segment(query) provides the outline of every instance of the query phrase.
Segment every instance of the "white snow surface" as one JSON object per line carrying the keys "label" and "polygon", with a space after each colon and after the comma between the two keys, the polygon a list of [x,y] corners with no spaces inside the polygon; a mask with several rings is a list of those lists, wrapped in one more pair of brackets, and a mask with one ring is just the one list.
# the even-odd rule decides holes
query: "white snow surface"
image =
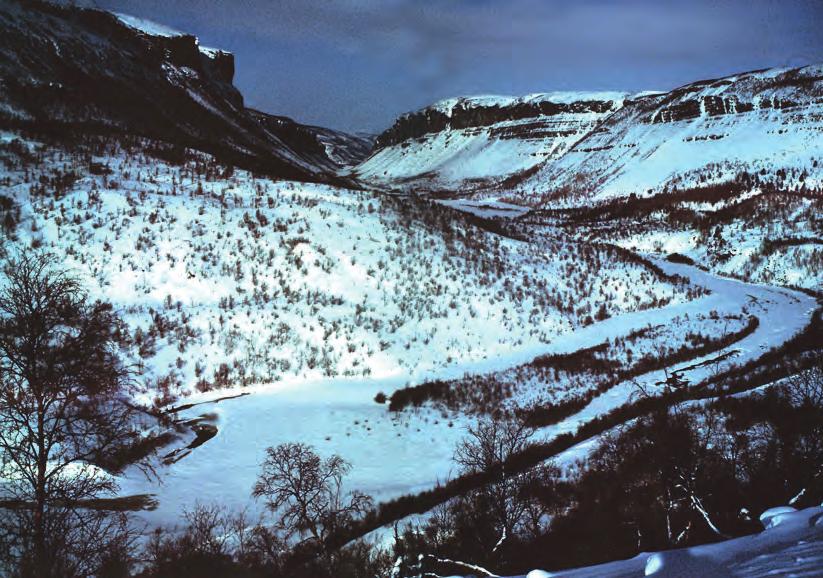
{"label": "white snow surface", "polygon": [[475,201],[467,199],[441,200],[437,202],[449,207],[469,213],[482,218],[511,218],[520,216],[529,211],[529,208],[500,201],[494,198],[491,198],[480,201]]}
{"label": "white snow surface", "polygon": [[765,511],[760,515],[759,519],[765,528],[769,529],[783,523],[785,520],[797,511],[795,508],[788,506],[780,506],[772,508]]}
{"label": "white snow surface", "polygon": [[[819,212],[820,201],[798,196],[790,198],[765,194],[749,205],[749,210],[736,210],[737,215],[718,220],[710,235],[704,234],[699,227],[683,228],[676,225],[668,226],[654,219],[647,219],[647,227],[613,227],[593,233],[599,240],[616,244],[633,251],[663,255],[675,253],[684,255],[720,274],[737,276],[764,284],[802,287],[819,292],[823,284],[823,244],[813,241],[820,236]],[[687,203],[680,204],[712,218],[714,213],[739,207],[747,199],[761,194],[761,190],[755,189],[747,193],[743,193],[727,202],[710,205]],[[783,239],[809,239],[807,244],[779,246],[767,251],[763,249],[767,243]],[[575,233],[587,239],[588,233],[579,229]],[[455,208],[463,208],[462,204],[454,203]]]}
{"label": "white snow surface", "polygon": [[823,576],[823,507],[813,507],[802,510],[783,513],[778,524],[770,525],[761,533],[716,543],[669,551],[639,554],[633,558],[595,566],[554,572],[535,570],[520,578],[629,578],[647,576],[658,578],[706,578],[765,577],[770,576],[810,578]]}

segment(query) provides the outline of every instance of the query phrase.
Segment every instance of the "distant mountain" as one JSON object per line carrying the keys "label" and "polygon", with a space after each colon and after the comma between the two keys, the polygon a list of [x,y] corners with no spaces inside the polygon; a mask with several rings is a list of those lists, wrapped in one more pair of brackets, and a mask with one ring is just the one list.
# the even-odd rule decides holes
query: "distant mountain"
{"label": "distant mountain", "polygon": [[732,181],[742,173],[757,174],[760,182],[771,182],[787,190],[818,189],[823,185],[823,65],[789,69],[769,69],[693,83],[665,93],[550,93],[519,98],[479,97],[452,99],[400,117],[391,128],[377,138],[374,154],[350,172],[355,177],[380,186],[401,191],[450,196],[500,197],[531,206],[579,206],[634,195],[641,197],[673,190]]}
{"label": "distant mountain", "polygon": [[454,98],[402,116],[391,127],[376,138],[374,154],[352,171],[351,175],[371,184],[386,188],[420,192],[466,192],[523,179],[542,163],[556,158],[621,106],[628,94],[622,93],[560,93],[535,94],[523,98],[489,96]]}
{"label": "distant mountain", "polygon": [[26,127],[116,131],[156,138],[214,153],[237,164],[278,177],[310,181],[335,181],[337,169],[366,157],[372,145],[368,139],[301,124],[290,119],[247,109],[239,91],[232,85],[235,64],[233,54],[200,46],[197,38],[148,21],[98,10],[59,6],[40,1],[0,0],[0,123]]}

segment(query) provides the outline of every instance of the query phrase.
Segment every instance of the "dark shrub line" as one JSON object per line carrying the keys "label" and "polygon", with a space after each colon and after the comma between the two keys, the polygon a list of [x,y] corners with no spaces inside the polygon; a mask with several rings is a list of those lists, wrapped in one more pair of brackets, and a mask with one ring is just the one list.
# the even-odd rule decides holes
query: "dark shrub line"
{"label": "dark shrub line", "polygon": [[[522,412],[521,416],[532,426],[539,427],[554,424],[586,406],[595,397],[607,391],[618,383],[664,367],[694,359],[723,348],[752,334],[759,325],[759,318],[751,316],[746,326],[740,330],[715,339],[708,339],[697,347],[684,346],[662,358],[645,357],[638,359],[629,369],[620,369],[620,364],[602,357],[608,350],[609,342],[565,354],[553,354],[540,356],[520,367],[528,368],[553,369],[559,371],[576,372],[583,371],[615,375],[610,380],[584,394],[560,403],[538,407]],[[458,402],[457,387],[466,386],[467,378],[447,381],[437,380],[395,391],[390,398],[389,411],[397,412],[410,407],[419,407],[427,402],[440,402],[453,406]],[[480,379],[482,383],[490,383],[493,379]]]}
{"label": "dark shrub line", "polygon": [[565,217],[567,226],[579,223],[625,219],[635,220],[660,210],[671,211],[688,223],[698,221],[703,217],[701,212],[685,208],[673,208],[680,203],[706,203],[715,204],[734,199],[754,188],[759,188],[764,192],[756,196],[716,211],[714,215],[723,216],[735,214],[748,204],[756,201],[757,197],[777,193],[782,193],[798,197],[812,198],[821,195],[818,189],[805,189],[798,191],[783,190],[780,184],[765,181],[758,175],[743,171],[732,180],[726,182],[683,189],[676,189],[649,197],[632,196],[592,207],[539,211],[538,214],[553,215]]}
{"label": "dark shrub line", "polygon": [[[750,390],[775,381],[786,376],[785,360],[789,356],[820,349],[823,338],[823,309],[818,308],[813,315],[810,323],[805,329],[783,344],[766,352],[759,358],[740,366],[736,366],[712,378],[690,388],[674,390],[656,397],[645,397],[614,409],[583,424],[573,433],[563,433],[548,442],[533,445],[513,457],[505,464],[508,472],[520,472],[539,464],[580,443],[603,433],[623,423],[649,413],[662,410],[685,401],[717,398]],[[331,538],[329,543],[334,547],[340,547],[376,529],[415,514],[422,514],[451,499],[490,482],[493,475],[485,471],[461,476],[416,495],[407,495],[382,503],[361,520]]]}
{"label": "dark shrub line", "polygon": [[764,239],[762,245],[762,254],[766,256],[771,254],[781,247],[801,246],[806,244],[817,245],[823,245],[823,239],[812,237],[789,237],[791,238],[773,239]]}
{"label": "dark shrub line", "polygon": [[678,264],[683,264],[693,266],[695,265],[695,261],[689,257],[685,255],[678,253],[670,253],[666,258],[667,261]]}

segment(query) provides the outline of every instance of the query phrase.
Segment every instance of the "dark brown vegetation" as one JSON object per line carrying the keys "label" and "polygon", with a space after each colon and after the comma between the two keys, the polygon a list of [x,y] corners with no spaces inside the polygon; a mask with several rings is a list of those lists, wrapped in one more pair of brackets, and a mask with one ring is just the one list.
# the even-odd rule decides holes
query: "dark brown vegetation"
{"label": "dark brown vegetation", "polygon": [[[772,349],[756,360],[727,369],[705,382],[681,389],[677,389],[656,397],[643,397],[613,410],[580,426],[575,433],[562,434],[548,442],[532,445],[511,457],[505,466],[509,472],[524,471],[551,458],[581,442],[604,433],[630,420],[635,419],[688,400],[712,399],[750,390],[786,377],[790,373],[799,372],[820,362],[820,345],[823,341],[823,322],[819,309],[805,330],[779,347]],[[348,532],[339,538],[339,543],[345,543],[378,527],[390,524],[413,514],[428,512],[434,508],[487,483],[491,477],[485,472],[462,475],[432,489],[415,495],[408,495],[381,504]]]}
{"label": "dark brown vegetation", "polygon": [[[580,209],[534,212],[525,217],[525,221],[535,223],[551,222],[575,237],[588,240],[594,239],[631,246],[649,234],[693,232],[691,243],[702,267],[750,281],[765,283],[790,285],[773,266],[806,273],[813,278],[823,267],[823,230],[819,216],[823,210],[823,191],[807,183],[804,170],[788,168],[769,173],[740,171],[731,181],[680,189],[675,186],[654,196],[642,198],[634,196]],[[753,242],[760,245],[741,267],[725,267],[728,262]],[[818,294],[819,290],[812,286],[802,290]],[[664,251],[661,244],[654,252]]]}
{"label": "dark brown vegetation", "polygon": [[818,347],[815,351],[794,352],[794,363],[774,365],[772,371],[792,375],[784,384],[742,397],[722,396],[704,405],[684,406],[653,403],[648,413],[640,414],[631,425],[614,425],[585,465],[571,476],[542,480],[511,501],[538,514],[537,520],[552,516],[547,525],[526,525],[507,535],[508,547],[501,557],[476,538],[484,533],[495,527],[488,517],[488,505],[476,498],[491,486],[460,492],[424,524],[409,527],[398,543],[406,577],[427,572],[441,573],[458,571],[449,561],[470,561],[497,574],[521,574],[533,568],[558,569],[631,557],[642,552],[699,544],[760,531],[757,514],[773,506],[788,504],[800,508],[819,504],[823,496],[823,354]]}
{"label": "dark brown vegetation", "polygon": [[[608,342],[566,354],[540,356],[516,370],[518,374],[537,376],[546,381],[561,372],[584,375],[588,380],[598,384],[584,393],[559,403],[518,410],[520,415],[536,428],[550,425],[582,409],[596,396],[606,392],[615,385],[643,374],[704,356],[710,353],[727,347],[753,333],[759,325],[759,318],[752,316],[741,330],[718,337],[696,335],[691,343],[659,356],[649,355],[637,358],[626,364],[615,361],[616,347]],[[499,413],[504,410],[504,402],[511,396],[511,387],[502,374],[491,374],[470,376],[450,381],[433,381],[397,390],[391,396],[389,410],[396,411],[431,403],[451,409],[475,413]]]}
{"label": "dark brown vegetation", "polygon": [[388,572],[391,562],[387,554],[359,542],[342,547],[331,547],[328,538],[356,520],[371,504],[370,498],[359,492],[343,493],[342,482],[351,466],[336,454],[323,459],[310,447],[300,443],[287,443],[269,449],[252,494],[265,503],[269,514],[255,520],[244,512],[228,512],[216,506],[201,505],[183,515],[184,525],[181,532],[169,533],[159,529],[154,532],[145,553],[146,563],[140,574],[144,578],[194,578],[208,575],[218,578],[268,577],[273,578],[336,578],[341,577],[368,578]]}

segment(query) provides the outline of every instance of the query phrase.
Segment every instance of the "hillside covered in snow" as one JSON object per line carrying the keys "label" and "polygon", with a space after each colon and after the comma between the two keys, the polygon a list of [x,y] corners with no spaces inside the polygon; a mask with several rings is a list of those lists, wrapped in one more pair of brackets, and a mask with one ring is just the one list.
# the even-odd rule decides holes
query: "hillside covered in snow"
{"label": "hillside covered in snow", "polygon": [[581,246],[560,240],[536,244],[488,233],[457,213],[426,201],[411,202],[323,185],[268,180],[221,163],[211,156],[189,151],[170,161],[168,146],[138,139],[122,144],[114,138],[89,139],[64,146],[5,132],[0,150],[6,168],[4,193],[12,240],[4,250],[33,245],[59,254],[85,275],[94,294],[117,305],[128,318],[144,364],[167,404],[179,395],[222,387],[319,378],[364,376],[387,377],[401,372],[420,377],[435,368],[534,350],[563,334],[602,318],[689,299],[697,291],[682,280],[664,278],[656,270],[599,245]]}
{"label": "hillside covered in snow", "polygon": [[620,108],[627,95],[622,93],[560,93],[534,94],[523,98],[488,96],[450,99],[402,116],[387,130],[376,139],[374,152],[370,157],[346,174],[375,186],[421,194],[459,192],[463,194],[490,186],[502,186],[520,180],[544,163],[559,157],[611,113]]}
{"label": "hillside covered in snow", "polygon": [[377,138],[373,154],[348,174],[387,188],[419,194],[460,197],[499,198],[531,207],[552,208],[580,206],[728,182],[742,173],[759,174],[763,181],[797,190],[820,190],[823,167],[823,78],[820,65],[791,69],[770,69],[692,83],[668,92],[622,93],[551,93],[521,97],[473,97],[452,99],[400,117],[394,125]]}
{"label": "hillside covered in snow", "polygon": [[780,181],[793,190],[805,189],[820,190],[823,177],[823,66],[813,65],[795,69],[770,69],[689,84],[667,93],[647,95],[634,100],[606,119],[559,158],[543,164],[536,172],[513,187],[512,197],[535,206],[560,206],[590,204],[633,195],[644,197],[659,193],[727,182],[742,172],[761,175],[762,179],[774,184]]}

